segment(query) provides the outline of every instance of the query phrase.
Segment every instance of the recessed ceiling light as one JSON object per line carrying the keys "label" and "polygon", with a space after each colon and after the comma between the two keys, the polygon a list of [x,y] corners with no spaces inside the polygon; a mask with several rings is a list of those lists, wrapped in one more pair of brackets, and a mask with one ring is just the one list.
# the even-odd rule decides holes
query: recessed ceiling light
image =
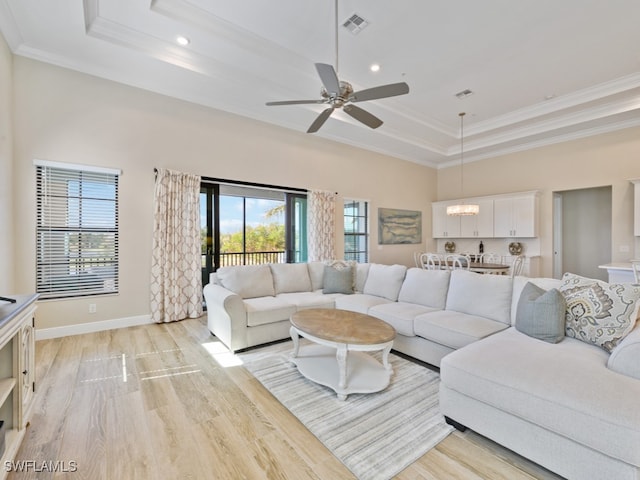
{"label": "recessed ceiling light", "polygon": [[190,39],[184,36],[180,36],[182,35],[176,37],[176,41],[179,45],[184,46],[190,44]]}
{"label": "recessed ceiling light", "polygon": [[375,63],[370,66],[370,70],[373,72],[378,72],[380,69],[381,68],[379,64]]}

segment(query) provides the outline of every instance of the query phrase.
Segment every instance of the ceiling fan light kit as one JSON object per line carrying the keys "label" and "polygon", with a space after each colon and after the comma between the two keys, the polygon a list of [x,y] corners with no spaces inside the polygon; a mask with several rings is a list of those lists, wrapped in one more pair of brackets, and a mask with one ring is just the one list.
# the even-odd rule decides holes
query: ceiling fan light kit
{"label": "ceiling fan light kit", "polygon": [[351,104],[353,103],[381,99],[410,93],[408,83],[402,82],[374,87],[354,92],[352,85],[348,82],[339,80],[336,70],[338,66],[338,32],[337,13],[338,5],[336,0],[335,7],[336,28],[335,33],[336,57],[336,68],[329,64],[319,63],[314,64],[322,83],[321,94],[322,99],[316,100],[298,100],[267,102],[267,106],[297,105],[306,104],[326,104],[330,106],[321,112],[308,129],[307,133],[316,133],[336,109],[342,108],[344,112],[356,120],[373,129],[380,127],[384,122],[366,110]]}
{"label": "ceiling fan light kit", "polygon": [[[460,204],[447,206],[446,213],[450,216],[470,216],[479,214],[479,205],[475,204],[465,204],[463,200]],[[463,119],[465,115],[465,112],[459,113],[460,121],[460,138],[461,142],[460,155],[460,175],[461,197],[464,197],[463,182],[464,147],[464,140]]]}

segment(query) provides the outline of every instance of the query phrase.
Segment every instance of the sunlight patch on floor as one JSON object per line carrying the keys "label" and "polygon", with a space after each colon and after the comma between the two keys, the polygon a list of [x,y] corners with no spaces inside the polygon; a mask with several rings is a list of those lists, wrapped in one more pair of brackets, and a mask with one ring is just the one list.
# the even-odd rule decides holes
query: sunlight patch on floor
{"label": "sunlight patch on floor", "polygon": [[243,365],[242,360],[236,355],[231,352],[220,341],[212,341],[210,342],[206,342],[201,344],[204,348],[219,365],[226,368],[227,367],[238,366]]}

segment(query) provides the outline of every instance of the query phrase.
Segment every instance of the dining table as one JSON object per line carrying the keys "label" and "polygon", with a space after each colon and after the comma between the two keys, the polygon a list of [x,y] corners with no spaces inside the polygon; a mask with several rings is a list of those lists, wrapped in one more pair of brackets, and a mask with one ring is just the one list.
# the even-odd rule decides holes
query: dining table
{"label": "dining table", "polygon": [[[504,275],[508,274],[510,269],[510,265],[498,263],[490,263],[471,261],[469,264],[469,270],[477,273],[490,274],[495,274]],[[446,269],[451,267],[450,262],[444,262],[444,260],[441,264],[441,268]]]}

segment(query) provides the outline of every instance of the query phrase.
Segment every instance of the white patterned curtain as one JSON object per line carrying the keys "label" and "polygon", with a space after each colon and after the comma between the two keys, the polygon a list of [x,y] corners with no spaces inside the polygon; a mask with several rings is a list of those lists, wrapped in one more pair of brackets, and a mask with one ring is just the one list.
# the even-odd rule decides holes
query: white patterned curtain
{"label": "white patterned curtain", "polygon": [[202,303],[201,251],[200,228],[200,176],[187,174],[165,169],[158,169],[155,186],[154,226],[151,276],[151,316],[153,321],[159,323],[199,317],[203,314]]}
{"label": "white patterned curtain", "polygon": [[335,258],[335,208],[336,198],[334,192],[318,191],[310,191],[308,195],[308,261],[320,261],[331,260]]}

